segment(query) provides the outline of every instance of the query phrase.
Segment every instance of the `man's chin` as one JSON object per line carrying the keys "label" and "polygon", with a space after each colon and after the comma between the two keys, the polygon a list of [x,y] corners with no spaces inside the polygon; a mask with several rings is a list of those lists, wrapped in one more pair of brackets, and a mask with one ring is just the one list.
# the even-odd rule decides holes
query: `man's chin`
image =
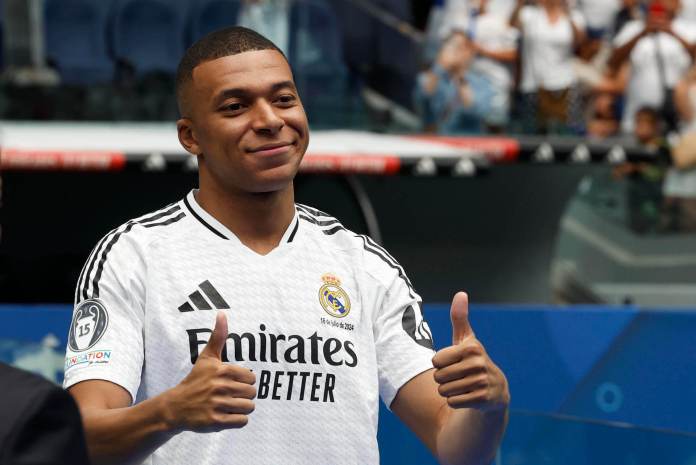
{"label": "man's chin", "polygon": [[265,178],[257,180],[254,185],[249,187],[249,192],[256,194],[269,194],[282,192],[292,188],[292,183],[295,176],[294,174],[280,177],[275,176],[271,178]]}

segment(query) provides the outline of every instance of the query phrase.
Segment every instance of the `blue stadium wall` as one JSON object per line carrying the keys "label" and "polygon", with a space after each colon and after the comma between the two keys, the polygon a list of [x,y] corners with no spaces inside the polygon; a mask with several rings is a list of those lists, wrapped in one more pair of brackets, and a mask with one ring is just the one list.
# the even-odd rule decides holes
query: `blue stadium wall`
{"label": "blue stadium wall", "polygon": [[[563,307],[473,305],[471,311],[471,324],[491,356],[508,375],[512,396],[510,425],[495,464],[537,465],[544,464],[582,465],[593,464],[658,464],[693,465],[696,461],[696,410],[693,399],[696,388],[696,311],[675,311],[626,307]],[[67,305],[0,305],[0,360],[15,362],[59,381],[62,376],[62,356],[72,308]],[[379,440],[383,464],[436,464],[435,460],[416,438],[382,405],[380,416]],[[452,341],[448,305],[429,305],[424,309],[439,349]]]}

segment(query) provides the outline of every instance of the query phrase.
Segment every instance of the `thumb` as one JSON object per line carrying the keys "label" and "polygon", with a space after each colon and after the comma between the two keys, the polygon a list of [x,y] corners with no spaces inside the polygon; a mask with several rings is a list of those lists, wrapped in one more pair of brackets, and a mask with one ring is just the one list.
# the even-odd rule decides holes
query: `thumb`
{"label": "thumb", "polygon": [[468,297],[467,293],[460,291],[454,297],[451,306],[452,338],[453,345],[456,345],[460,343],[465,339],[474,335],[473,330],[469,322],[468,315]]}
{"label": "thumb", "polygon": [[226,314],[222,311],[218,311],[213,331],[209,340],[205,347],[201,353],[201,356],[205,355],[205,356],[221,360],[222,355],[222,351],[225,345],[228,334],[228,324]]}

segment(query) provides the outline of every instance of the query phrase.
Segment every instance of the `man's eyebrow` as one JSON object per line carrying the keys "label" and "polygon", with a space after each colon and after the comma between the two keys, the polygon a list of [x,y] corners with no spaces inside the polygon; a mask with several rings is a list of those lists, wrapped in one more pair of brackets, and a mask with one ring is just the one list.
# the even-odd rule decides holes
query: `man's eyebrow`
{"label": "man's eyebrow", "polygon": [[[217,96],[215,100],[216,103],[220,103],[229,98],[242,98],[251,95],[253,92],[245,88],[229,88],[221,91]],[[269,87],[268,93],[274,93],[280,90],[289,89],[296,92],[296,88],[292,80],[288,80],[275,83]]]}

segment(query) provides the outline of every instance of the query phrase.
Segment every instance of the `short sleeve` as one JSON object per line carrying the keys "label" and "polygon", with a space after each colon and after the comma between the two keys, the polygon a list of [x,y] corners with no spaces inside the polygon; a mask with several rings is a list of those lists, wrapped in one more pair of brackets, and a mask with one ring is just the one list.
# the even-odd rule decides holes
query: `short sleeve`
{"label": "short sleeve", "polygon": [[520,24],[523,29],[528,27],[532,27],[536,17],[538,16],[538,7],[531,5],[526,5],[521,8],[519,14],[519,18]]}
{"label": "short sleeve", "polygon": [[630,41],[640,33],[644,26],[642,21],[631,21],[624,25],[613,39],[612,45],[616,48],[620,47],[624,45]]}
{"label": "short sleeve", "polygon": [[66,353],[64,387],[67,388],[82,381],[96,379],[110,381],[126,389],[134,402],[139,387],[144,356],[143,331],[145,300],[145,260],[131,229],[132,225],[127,224],[106,235],[94,249],[83,269],[77,284],[76,299],[69,333]]}
{"label": "short sleeve", "polygon": [[400,265],[384,251],[381,258],[375,254],[368,257],[369,266],[380,282],[385,283],[375,309],[374,334],[376,349],[380,395],[386,405],[390,406],[400,388],[417,375],[433,367],[431,359],[434,355],[432,334],[422,314],[420,297],[415,291]]}
{"label": "short sleeve", "polygon": [[586,28],[586,20],[584,16],[580,11],[576,10],[572,10],[570,13],[570,18],[573,23],[578,29],[583,30]]}

